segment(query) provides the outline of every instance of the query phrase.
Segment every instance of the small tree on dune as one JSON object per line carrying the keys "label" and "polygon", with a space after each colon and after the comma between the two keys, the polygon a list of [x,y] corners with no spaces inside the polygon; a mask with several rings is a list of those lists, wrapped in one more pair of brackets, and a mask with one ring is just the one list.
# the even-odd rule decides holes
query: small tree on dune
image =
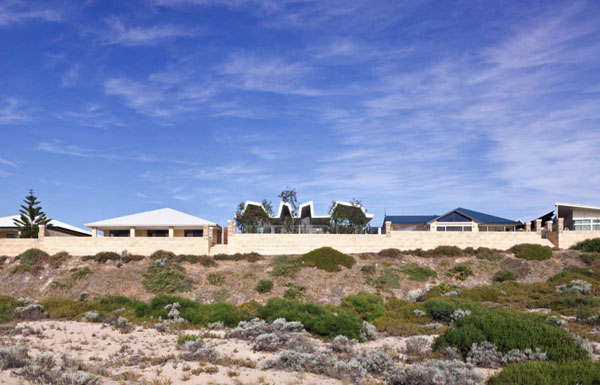
{"label": "small tree on dune", "polygon": [[39,226],[44,224],[47,228],[51,228],[50,220],[42,210],[41,203],[34,194],[32,188],[24,200],[25,204],[20,206],[21,208],[19,211],[20,215],[19,219],[15,219],[13,222],[18,229],[21,238],[38,238]]}

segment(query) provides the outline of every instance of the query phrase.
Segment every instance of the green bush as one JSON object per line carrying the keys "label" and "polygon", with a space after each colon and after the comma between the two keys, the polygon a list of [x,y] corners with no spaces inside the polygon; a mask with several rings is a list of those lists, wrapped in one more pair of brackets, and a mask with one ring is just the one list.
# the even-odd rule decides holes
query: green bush
{"label": "green bush", "polygon": [[595,239],[590,239],[579,242],[575,245],[571,248],[573,249],[578,250],[585,252],[595,252],[600,253],[600,238],[593,238]]}
{"label": "green bush", "polygon": [[484,247],[479,247],[476,251],[476,256],[478,259],[482,259],[490,261],[498,261],[504,258],[504,257],[501,253],[501,252]]}
{"label": "green bush", "polygon": [[425,303],[425,309],[429,317],[438,321],[449,322],[453,319],[451,317],[454,311],[460,308],[459,304],[455,301],[451,300],[427,300]]}
{"label": "green bush", "polygon": [[540,261],[550,259],[552,256],[552,250],[550,247],[534,244],[529,244],[526,243],[513,246],[510,250],[517,258],[528,260],[536,260]]}
{"label": "green bush", "polygon": [[93,271],[87,267],[85,267],[80,269],[78,268],[72,269],[71,272],[71,280],[79,280],[84,278],[88,276],[89,275],[93,274]]}
{"label": "green bush", "polygon": [[298,321],[302,323],[307,331],[317,335],[329,338],[333,338],[338,335],[343,335],[351,339],[361,340],[361,332],[363,321],[360,317],[352,312],[345,309],[298,302],[299,301],[280,298],[272,298],[268,300],[267,304],[258,308],[258,316],[268,322],[271,322],[278,318],[284,318],[288,321]]}
{"label": "green bush", "polygon": [[218,265],[213,258],[209,256],[205,255],[196,255],[186,254],[182,254],[176,256],[175,260],[180,263],[185,262],[193,264],[199,263],[206,267],[210,267]]}
{"label": "green bush", "polygon": [[219,254],[214,256],[214,259],[220,261],[239,261],[244,260],[252,263],[264,259],[260,254],[253,252],[250,253],[237,253],[232,255],[224,254]]}
{"label": "green bush", "polygon": [[271,291],[273,287],[273,282],[270,280],[259,280],[255,289],[257,292],[262,294],[267,293]]}
{"label": "green bush", "polygon": [[600,254],[598,253],[593,253],[587,252],[589,253],[581,253],[579,256],[580,259],[587,265],[591,265],[597,260],[600,258]]}
{"label": "green bush", "polygon": [[151,260],[163,259],[167,261],[171,261],[176,259],[176,255],[172,252],[163,250],[157,250],[150,255]]}
{"label": "green bush", "polygon": [[270,263],[271,270],[270,273],[273,276],[283,276],[291,278],[294,278],[299,271],[300,271],[302,267],[302,263],[300,259],[295,257],[286,256],[277,256],[272,259]]}
{"label": "green bush", "polygon": [[142,282],[144,288],[150,292],[157,294],[170,294],[180,292],[186,292],[192,290],[192,280],[186,276],[185,270],[182,266],[175,264],[170,264],[163,267],[154,265],[150,265],[144,274],[144,278]]}
{"label": "green bush", "polygon": [[341,307],[352,311],[359,315],[364,320],[371,321],[379,317],[384,314],[385,310],[382,297],[378,294],[374,294],[363,291],[361,291],[355,295],[351,295],[345,298],[341,303]]}
{"label": "green bush", "polygon": [[312,267],[331,272],[341,271],[342,266],[350,269],[356,262],[355,258],[349,255],[347,255],[329,247],[323,247],[304,254],[301,258],[301,260],[305,266]]}
{"label": "green bush", "polygon": [[398,269],[386,268],[381,273],[374,281],[376,287],[381,290],[386,289],[396,289],[400,288],[400,277]]}
{"label": "green bush", "polygon": [[376,268],[375,264],[367,264],[361,267],[361,272],[366,275],[372,275],[376,273]]}
{"label": "green bush", "polygon": [[186,342],[191,341],[195,341],[199,339],[202,340],[202,337],[198,335],[187,334],[183,334],[178,336],[177,343],[179,345],[184,345]]}
{"label": "green bush", "polygon": [[0,324],[8,322],[14,319],[13,315],[14,311],[19,305],[18,301],[11,297],[5,296],[0,296]]}
{"label": "green bush", "polygon": [[517,277],[515,273],[511,271],[502,270],[497,272],[494,276],[493,280],[496,282],[513,281],[517,279]]}
{"label": "green bush", "polygon": [[19,263],[24,266],[31,267],[45,263],[49,260],[49,254],[39,249],[32,248],[26,250],[18,256]]}
{"label": "green bush", "polygon": [[440,283],[440,284],[429,289],[427,293],[427,298],[429,299],[441,296],[446,293],[452,291],[458,290],[458,286],[452,285],[444,281]]}
{"label": "green bush", "polygon": [[113,252],[99,252],[93,256],[93,260],[94,260],[98,263],[104,263],[108,261],[109,260],[120,260],[121,257],[119,253]]}
{"label": "green bush", "polygon": [[394,248],[387,248],[389,249],[384,249],[380,251],[377,255],[382,258],[394,258],[402,256],[402,251],[398,249]]}
{"label": "green bush", "polygon": [[289,299],[296,299],[298,300],[303,298],[306,289],[304,286],[298,285],[292,282],[289,282],[284,285],[289,288],[284,292],[284,298]]}
{"label": "green bush", "polygon": [[[586,353],[581,346],[575,343],[567,331],[547,323],[544,317],[528,313],[515,313],[504,310],[475,308],[472,315],[455,321],[454,326],[436,339],[434,345],[434,350],[449,346],[457,348],[465,357],[469,351],[472,344],[487,341],[494,343],[500,352],[507,352],[513,349],[539,348],[548,354],[548,359],[556,361],[567,361],[588,359]],[[449,308],[444,310],[444,314],[448,314]]]}
{"label": "green bush", "polygon": [[470,276],[474,275],[474,274],[470,266],[466,264],[463,263],[455,265],[452,269],[449,270],[449,274],[457,279],[462,281],[467,279]]}
{"label": "green bush", "polygon": [[223,273],[219,272],[214,272],[216,273],[209,273],[207,276],[207,281],[212,285],[217,286],[221,285],[226,282],[225,281],[225,276]]}
{"label": "green bush", "polygon": [[424,267],[414,263],[410,263],[401,267],[399,270],[401,272],[408,275],[410,280],[423,282],[427,281],[430,277],[437,277],[437,273],[433,270],[427,267]]}
{"label": "green bush", "polygon": [[546,362],[532,361],[526,363],[510,365],[497,374],[490,378],[486,384],[491,385],[552,385],[556,384],[565,385],[596,385],[600,383],[600,362],[576,361],[578,362]]}

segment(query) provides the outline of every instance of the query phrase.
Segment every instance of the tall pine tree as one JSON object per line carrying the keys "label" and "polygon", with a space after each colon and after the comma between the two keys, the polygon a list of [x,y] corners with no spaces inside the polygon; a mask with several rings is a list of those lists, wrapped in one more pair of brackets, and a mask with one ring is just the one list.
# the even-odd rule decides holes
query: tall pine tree
{"label": "tall pine tree", "polygon": [[21,209],[19,210],[20,218],[14,220],[14,224],[18,227],[19,233],[21,238],[38,238],[39,225],[45,225],[48,229],[52,226],[48,223],[51,221],[42,210],[40,203],[34,195],[33,190],[30,190],[29,195],[25,197],[24,201],[25,205],[21,205]]}

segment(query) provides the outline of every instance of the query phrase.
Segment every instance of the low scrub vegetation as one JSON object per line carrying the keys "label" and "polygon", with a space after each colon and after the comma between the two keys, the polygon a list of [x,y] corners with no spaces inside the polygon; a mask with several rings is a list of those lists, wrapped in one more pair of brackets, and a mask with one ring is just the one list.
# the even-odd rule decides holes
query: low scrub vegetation
{"label": "low scrub vegetation", "polygon": [[333,272],[341,271],[342,267],[350,268],[356,264],[355,258],[329,247],[322,247],[305,254],[300,258],[304,266],[311,267],[315,267],[322,270]]}
{"label": "low scrub vegetation", "polygon": [[496,282],[513,281],[517,279],[517,275],[514,272],[505,270],[500,270],[502,271],[499,271],[494,275],[493,280]]}
{"label": "low scrub vegetation", "polygon": [[398,249],[394,248],[387,248],[389,249],[384,249],[380,251],[377,255],[382,258],[394,258],[401,257],[402,255],[402,251]]}
{"label": "low scrub vegetation", "polygon": [[[505,353],[513,349],[525,350],[538,348],[547,354],[548,359],[555,361],[571,361],[587,359],[587,354],[581,346],[575,343],[567,331],[546,322],[545,318],[534,314],[518,313],[502,310],[484,308],[477,306],[472,308],[472,314],[465,317],[451,319],[455,324],[436,340],[434,346],[436,350],[449,346],[456,348],[466,357],[473,344],[486,341],[495,344],[499,352]],[[446,321],[451,306],[441,312]]]}
{"label": "low scrub vegetation", "polygon": [[552,250],[550,247],[534,244],[519,244],[514,246],[509,250],[518,258],[528,260],[534,260],[541,261],[549,259],[552,257]]}
{"label": "low scrub vegetation", "polygon": [[252,263],[264,259],[261,255],[257,253],[252,252],[250,253],[238,253],[230,255],[226,254],[219,254],[214,256],[214,259],[218,261],[240,261],[244,260]]}
{"label": "low scrub vegetation", "polygon": [[448,274],[453,277],[459,280],[463,281],[467,279],[469,276],[475,275],[474,274],[470,266],[466,264],[462,263],[456,265],[448,271]]}
{"label": "low scrub vegetation", "polygon": [[52,256],[42,250],[34,248],[26,250],[17,257],[18,265],[13,269],[12,273],[20,273],[27,272],[36,275],[43,270],[45,265],[51,268],[58,268],[66,261],[72,257],[67,252],[60,252]]}
{"label": "low scrub vegetation", "polygon": [[263,293],[268,293],[272,290],[273,286],[273,282],[270,280],[259,280],[255,289],[258,293],[265,294]]}
{"label": "low scrub vegetation", "polygon": [[359,315],[364,321],[371,321],[379,317],[385,313],[385,309],[382,297],[378,294],[374,294],[363,291],[361,291],[357,294],[346,297],[341,303],[341,307],[352,311]]}
{"label": "low scrub vegetation", "polygon": [[588,252],[586,253],[580,253],[579,257],[583,263],[584,262],[587,265],[591,265],[595,262],[600,258],[600,253],[592,252]]}
{"label": "low scrub vegetation", "polygon": [[433,270],[427,267],[424,267],[414,263],[410,263],[400,267],[399,271],[409,276],[409,280],[424,282],[428,280],[429,278],[433,278],[437,277],[437,273]]}
{"label": "low scrub vegetation", "polygon": [[221,272],[213,272],[215,273],[210,273],[207,275],[207,279],[208,283],[212,285],[217,286],[221,285],[225,283],[225,275]]}
{"label": "low scrub vegetation", "polygon": [[592,363],[588,361],[566,362],[539,362],[534,361],[512,365],[505,368],[499,373],[489,379],[487,385],[546,385],[550,384],[573,385],[595,385],[599,383],[600,379],[600,363],[596,362]]}
{"label": "low scrub vegetation", "polygon": [[296,274],[301,270],[302,266],[302,262],[299,258],[287,256],[283,255],[284,256],[277,256],[272,259],[270,263],[271,270],[270,274],[277,277],[280,276],[291,278],[295,278]]}
{"label": "low scrub vegetation", "polygon": [[600,238],[593,238],[595,239],[590,239],[579,242],[571,248],[573,249],[585,252],[593,252],[600,253]]}
{"label": "low scrub vegetation", "polygon": [[181,292],[186,292],[192,290],[192,280],[186,276],[186,270],[178,264],[174,263],[163,264],[159,263],[154,263],[146,270],[142,283],[145,289],[154,294],[169,294]]}

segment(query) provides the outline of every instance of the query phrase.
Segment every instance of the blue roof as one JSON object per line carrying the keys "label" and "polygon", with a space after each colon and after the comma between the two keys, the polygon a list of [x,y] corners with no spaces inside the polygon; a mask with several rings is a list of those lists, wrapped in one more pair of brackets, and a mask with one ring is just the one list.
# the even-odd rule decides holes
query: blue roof
{"label": "blue roof", "polygon": [[384,221],[389,221],[393,224],[407,225],[418,224],[425,224],[437,218],[437,215],[412,215],[390,216],[386,215]]}
{"label": "blue roof", "polygon": [[457,208],[454,210],[452,210],[464,215],[482,224],[503,224],[518,225],[519,223],[515,221],[508,219],[495,216],[475,211],[463,208]]}

